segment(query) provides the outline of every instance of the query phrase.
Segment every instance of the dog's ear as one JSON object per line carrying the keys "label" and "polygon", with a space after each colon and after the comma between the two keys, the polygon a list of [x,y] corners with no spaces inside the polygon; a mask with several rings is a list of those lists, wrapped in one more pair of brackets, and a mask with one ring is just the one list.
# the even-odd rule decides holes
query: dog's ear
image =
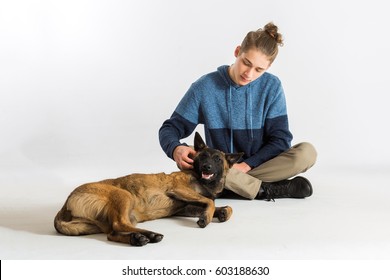
{"label": "dog's ear", "polygon": [[197,152],[202,150],[206,148],[207,148],[207,146],[203,140],[201,136],[198,132],[195,133],[194,142],[194,147],[196,152],[197,150]]}
{"label": "dog's ear", "polygon": [[244,154],[244,153],[240,152],[242,153],[229,153],[225,154],[225,157],[230,168],[234,163],[235,163],[239,161]]}

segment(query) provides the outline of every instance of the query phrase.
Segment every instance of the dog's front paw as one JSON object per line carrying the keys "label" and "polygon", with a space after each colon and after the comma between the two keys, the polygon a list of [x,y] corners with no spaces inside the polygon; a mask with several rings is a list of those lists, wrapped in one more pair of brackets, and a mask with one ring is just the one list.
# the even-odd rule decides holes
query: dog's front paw
{"label": "dog's front paw", "polygon": [[130,236],[130,244],[134,246],[143,246],[150,242],[150,239],[148,238],[144,235],[141,233],[137,232],[135,233],[131,233]]}
{"label": "dog's front paw", "polygon": [[202,215],[197,222],[197,223],[199,226],[199,227],[203,228],[207,226],[210,222],[206,215]]}
{"label": "dog's front paw", "polygon": [[218,209],[217,217],[220,222],[224,222],[230,219],[231,216],[233,211],[231,207],[227,206],[226,206]]}

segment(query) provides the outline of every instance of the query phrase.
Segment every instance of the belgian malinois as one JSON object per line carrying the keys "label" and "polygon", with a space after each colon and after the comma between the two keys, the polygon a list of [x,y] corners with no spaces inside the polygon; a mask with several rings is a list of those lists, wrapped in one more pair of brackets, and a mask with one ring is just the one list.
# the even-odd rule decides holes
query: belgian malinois
{"label": "belgian malinois", "polygon": [[158,233],[136,227],[136,223],[175,215],[179,216],[198,217],[197,224],[202,228],[206,227],[215,216],[221,223],[226,221],[232,216],[232,210],[230,206],[215,207],[214,200],[223,190],[226,174],[229,168],[241,158],[242,154],[226,154],[220,151],[207,147],[200,135],[196,133],[194,141],[195,154],[193,168],[194,169],[174,172],[169,174],[162,173],[154,174],[133,174],[115,179],[110,179],[82,185],[77,188],[70,194],[62,208],[55,217],[54,226],[58,232],[67,235],[83,235],[99,233],[107,233],[108,240],[130,244],[134,246],[142,246],[148,243],[155,243],[162,240],[163,235]]}

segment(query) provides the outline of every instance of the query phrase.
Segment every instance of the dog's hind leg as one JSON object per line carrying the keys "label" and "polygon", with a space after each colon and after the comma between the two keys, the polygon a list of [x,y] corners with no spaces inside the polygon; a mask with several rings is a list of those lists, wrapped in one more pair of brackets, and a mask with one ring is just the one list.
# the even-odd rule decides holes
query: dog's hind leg
{"label": "dog's hind leg", "polygon": [[118,216],[120,218],[113,222],[113,231],[107,235],[108,240],[118,242],[129,244],[135,246],[143,246],[149,243],[155,243],[159,242],[163,239],[163,235],[161,234],[146,230],[137,228],[124,216]]}
{"label": "dog's hind leg", "polygon": [[99,233],[103,232],[102,227],[104,226],[99,226],[98,223],[89,220],[84,218],[74,217],[70,211],[66,209],[66,204],[58,213],[55,218],[54,223],[55,229],[60,233],[67,235],[71,235],[75,236],[80,235],[85,235]]}
{"label": "dog's hind leg", "polygon": [[[108,240],[118,242],[129,244],[135,246],[143,246],[149,243],[155,243],[159,242],[163,239],[163,235],[158,233],[138,228],[132,225],[136,223],[136,218],[132,214],[133,208],[131,196],[130,194],[126,193],[126,197],[122,196],[121,199],[116,200],[112,203],[110,208],[109,219],[112,225],[112,231],[107,236]],[[132,217],[132,220],[129,218]]]}
{"label": "dog's hind leg", "polygon": [[149,243],[155,243],[159,242],[163,239],[163,235],[153,232],[150,231],[134,228],[130,231],[126,232],[122,232],[114,231],[107,235],[108,240],[123,243],[129,244],[133,246],[143,246]]}

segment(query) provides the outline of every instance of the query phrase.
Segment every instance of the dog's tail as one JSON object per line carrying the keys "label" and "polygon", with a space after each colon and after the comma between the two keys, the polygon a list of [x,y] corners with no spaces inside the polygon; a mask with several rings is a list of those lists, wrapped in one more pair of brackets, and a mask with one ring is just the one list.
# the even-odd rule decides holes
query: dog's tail
{"label": "dog's tail", "polygon": [[103,231],[97,225],[88,220],[83,218],[73,217],[71,211],[67,210],[66,203],[63,207],[57,214],[54,220],[54,226],[57,232],[67,235],[75,236],[80,235],[84,235],[97,233],[101,233]]}

